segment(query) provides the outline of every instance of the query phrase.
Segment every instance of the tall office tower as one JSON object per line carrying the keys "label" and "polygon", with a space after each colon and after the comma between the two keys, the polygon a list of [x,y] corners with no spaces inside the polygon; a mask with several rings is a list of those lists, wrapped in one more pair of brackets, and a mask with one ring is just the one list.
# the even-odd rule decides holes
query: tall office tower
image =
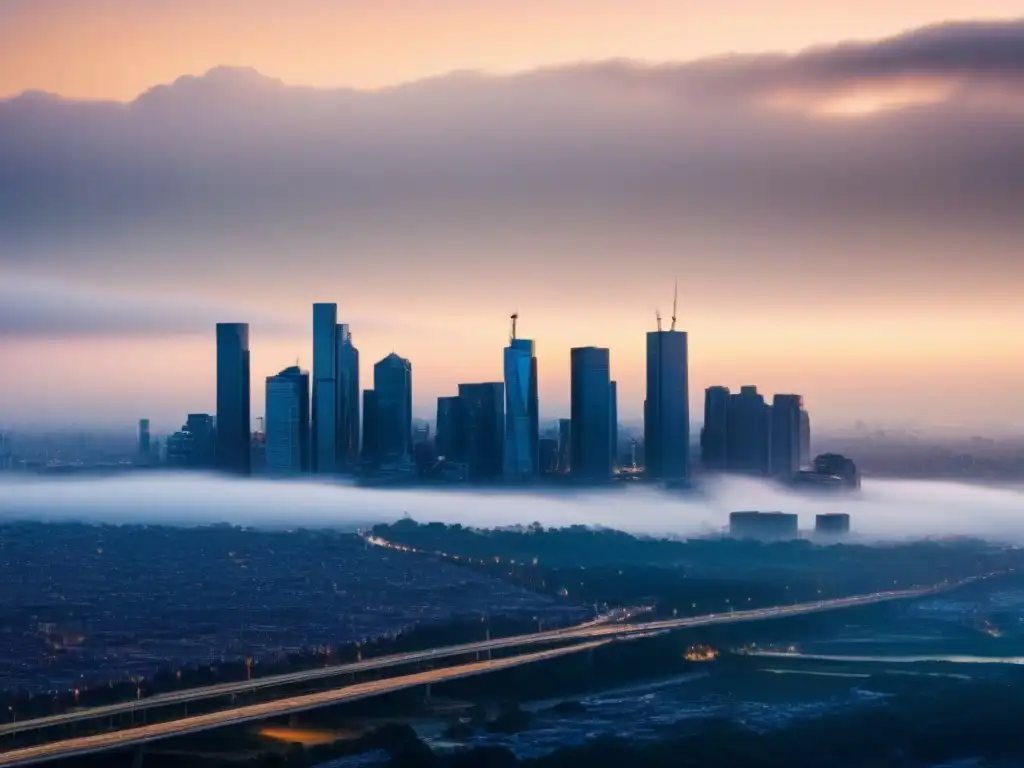
{"label": "tall office tower", "polygon": [[412,377],[410,361],[392,353],[374,365],[374,389],[376,393],[377,423],[377,446],[381,460],[387,462],[402,462],[411,460],[412,450]]}
{"label": "tall office tower", "polygon": [[435,436],[435,442],[438,456],[453,462],[463,461],[465,457],[465,447],[461,444],[464,433],[462,415],[461,401],[458,396],[438,397]]}
{"label": "tall office tower", "polygon": [[539,420],[537,382],[537,361],[533,340],[513,338],[504,350],[505,429],[504,462],[503,468],[505,478],[509,480],[528,480],[536,476],[538,469]]}
{"label": "tall office tower", "polygon": [[462,432],[469,479],[475,481],[491,481],[501,478],[503,470],[503,456],[505,440],[505,420],[504,407],[505,401],[504,384],[500,382],[472,384],[459,384],[458,388],[462,421]]}
{"label": "tall office tower", "polygon": [[772,417],[771,430],[771,449],[770,458],[772,475],[784,479],[792,479],[801,468],[801,428],[803,408],[803,399],[800,395],[790,394],[775,394],[771,410]]}
{"label": "tall office tower", "polygon": [[619,462],[618,441],[618,420],[617,381],[611,381],[609,387],[610,423],[611,433],[610,440],[612,469],[616,468]]}
{"label": "tall office tower", "polygon": [[579,479],[603,480],[611,476],[611,430],[610,383],[610,354],[607,348],[586,347],[571,349],[571,473]]}
{"label": "tall office tower", "polygon": [[250,366],[249,337],[249,328],[247,323],[218,323],[216,327],[217,341],[217,404],[216,427],[216,463],[224,471],[248,475],[251,470]]}
{"label": "tall office tower", "polygon": [[268,474],[281,475],[296,474],[309,471],[310,437],[310,393],[309,374],[296,366],[292,366],[273,376],[266,377],[265,463]]}
{"label": "tall office tower", "polygon": [[558,426],[558,472],[564,474],[569,473],[571,466],[571,419],[559,419]]}
{"label": "tall office tower", "polygon": [[800,419],[800,467],[803,468],[809,467],[811,462],[811,431],[809,415],[806,410],[801,410]]}
{"label": "tall office tower", "polygon": [[363,414],[362,433],[361,464],[369,466],[377,466],[381,460],[379,441],[379,414],[377,394],[373,389],[363,390],[362,405]]}
{"label": "tall office tower", "polygon": [[187,466],[199,468],[209,468],[215,465],[216,441],[216,430],[214,417],[209,414],[199,414],[188,414],[183,430],[188,436],[188,443]]}
{"label": "tall office tower", "polygon": [[337,433],[338,440],[337,457],[340,465],[349,468],[354,468],[358,463],[360,448],[360,398],[359,375],[359,351],[353,344],[348,324],[339,324],[336,329],[336,385],[338,398],[337,407]]}
{"label": "tall office tower", "polygon": [[646,396],[644,408],[645,475],[659,479],[676,479],[689,477],[688,341],[686,332],[671,330],[665,331],[659,330],[647,333]]}
{"label": "tall office tower", "polygon": [[705,389],[704,422],[701,432],[701,462],[704,469],[710,472],[724,472],[728,467],[728,419],[730,396],[730,390],[723,386],[715,386]]}
{"label": "tall office tower", "polygon": [[313,349],[312,420],[311,428],[312,454],[311,468],[313,472],[321,474],[334,473],[338,468],[338,424],[337,305],[333,303],[314,303],[313,308]]}
{"label": "tall office tower", "polygon": [[727,456],[727,468],[732,471],[748,474],[761,475],[769,474],[771,466],[771,407],[767,405],[755,386],[743,386],[739,393],[730,395],[728,415]]}
{"label": "tall office tower", "polygon": [[152,454],[150,432],[150,419],[139,419],[138,446],[138,464],[145,466],[151,463]]}

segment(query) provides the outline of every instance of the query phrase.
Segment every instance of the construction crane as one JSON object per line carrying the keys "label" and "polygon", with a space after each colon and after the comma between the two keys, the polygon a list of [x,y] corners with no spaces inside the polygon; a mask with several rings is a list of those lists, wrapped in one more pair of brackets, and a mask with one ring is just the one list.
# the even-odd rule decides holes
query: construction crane
{"label": "construction crane", "polygon": [[511,315],[511,330],[510,341],[516,340],[516,333],[517,327],[518,313],[516,312]]}
{"label": "construction crane", "polygon": [[675,331],[676,327],[677,315],[678,278],[676,278],[674,284],[673,306],[670,331]]}

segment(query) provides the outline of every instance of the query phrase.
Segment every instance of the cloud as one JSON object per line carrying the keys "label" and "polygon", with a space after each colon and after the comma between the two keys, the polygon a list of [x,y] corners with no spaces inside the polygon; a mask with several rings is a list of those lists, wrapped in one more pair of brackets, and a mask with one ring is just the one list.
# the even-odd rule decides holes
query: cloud
{"label": "cloud", "polygon": [[261,333],[276,334],[302,333],[301,327],[273,315],[230,307],[220,307],[190,298],[144,294],[131,295],[101,288],[0,272],[0,336],[5,339],[71,337],[125,337],[155,335],[211,335],[217,322],[251,322]]}
{"label": "cloud", "polygon": [[538,521],[547,526],[598,525],[643,534],[701,535],[720,531],[727,525],[729,512],[739,509],[779,509],[799,514],[801,528],[813,528],[815,513],[843,511],[851,514],[853,532],[862,539],[877,540],[962,535],[1024,544],[1024,521],[1019,514],[1024,493],[1017,489],[922,481],[866,481],[860,496],[839,498],[799,495],[755,479],[727,479],[707,483],[698,497],[682,497],[636,487],[601,493],[481,493],[469,491],[373,490],[328,483],[248,480],[170,474],[99,479],[38,480],[26,478],[0,479],[0,520],[77,520],[112,523],[158,523],[198,525],[220,522],[269,528],[306,527],[342,528],[377,522],[391,522],[407,514],[420,522],[439,521],[486,527],[507,526]]}

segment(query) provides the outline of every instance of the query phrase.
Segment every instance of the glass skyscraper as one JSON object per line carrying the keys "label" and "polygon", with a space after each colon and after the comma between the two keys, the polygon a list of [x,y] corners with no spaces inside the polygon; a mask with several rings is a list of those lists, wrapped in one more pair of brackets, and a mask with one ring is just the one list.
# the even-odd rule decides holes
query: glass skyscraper
{"label": "glass skyscraper", "polygon": [[532,340],[513,338],[504,350],[505,426],[504,430],[503,473],[507,480],[521,480],[534,478],[538,471],[539,424],[537,382],[537,359],[535,355],[535,346]]}
{"label": "glass skyscraper", "polygon": [[336,356],[337,372],[336,376],[337,406],[337,437],[339,442],[337,453],[339,464],[350,469],[357,466],[360,452],[360,404],[359,353],[353,344],[350,330],[348,324],[339,324],[336,329]]}
{"label": "glass skyscraper", "polygon": [[571,474],[578,479],[600,480],[608,479],[612,471],[612,450],[610,354],[607,348],[585,347],[571,349]]}
{"label": "glass skyscraper", "polygon": [[337,355],[337,305],[333,303],[314,303],[313,308],[313,367],[311,436],[312,446],[311,471],[322,474],[335,472],[338,467],[338,437],[337,430],[338,416]]}
{"label": "glass skyscraper", "polygon": [[309,470],[310,435],[309,412],[309,374],[296,365],[266,379],[266,418],[265,429],[266,451],[266,469],[269,474],[280,475],[298,474]]}
{"label": "glass skyscraper", "polygon": [[499,479],[503,472],[503,455],[505,422],[504,411],[505,396],[503,382],[459,384],[459,409],[462,432],[461,440],[465,448],[465,459],[468,466],[469,479],[476,481],[489,481]]}
{"label": "glass skyscraper", "polygon": [[731,394],[729,388],[722,386],[715,386],[705,389],[704,422],[700,435],[701,449],[701,462],[704,469],[711,472],[724,472],[728,467],[728,419],[730,398]]}
{"label": "glass skyscraper", "polygon": [[217,343],[217,408],[216,431],[216,458],[218,466],[225,471],[249,475],[251,468],[250,366],[249,337],[249,326],[244,323],[218,323],[216,327]]}
{"label": "glass skyscraper", "polygon": [[411,361],[392,353],[374,365],[374,387],[376,403],[377,438],[376,445],[381,461],[400,462],[410,460],[412,451],[412,415],[411,406],[412,394]]}
{"label": "glass skyscraper", "polygon": [[647,333],[646,386],[646,398],[644,406],[644,430],[645,474],[655,479],[681,479],[689,476],[688,340],[685,331],[664,330]]}
{"label": "glass skyscraper", "polygon": [[793,478],[801,467],[803,397],[795,394],[776,394],[773,399],[771,411],[771,442],[770,463],[772,475],[784,479]]}

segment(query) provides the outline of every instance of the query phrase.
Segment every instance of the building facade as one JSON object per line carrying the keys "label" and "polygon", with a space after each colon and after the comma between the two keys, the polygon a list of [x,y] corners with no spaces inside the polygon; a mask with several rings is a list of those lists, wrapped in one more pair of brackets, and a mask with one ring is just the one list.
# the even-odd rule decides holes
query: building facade
{"label": "building facade", "polygon": [[457,396],[438,397],[435,432],[435,443],[438,457],[451,462],[458,462],[465,460],[465,446],[461,443],[464,434],[461,404],[461,399]]}
{"label": "building facade", "polygon": [[218,467],[228,472],[248,475],[251,471],[250,359],[248,323],[218,323],[216,327],[217,345],[217,403],[216,426],[216,459]]}
{"label": "building facade", "polygon": [[506,480],[531,480],[537,475],[539,462],[539,421],[537,379],[537,363],[534,341],[525,339],[512,339],[504,352],[505,427],[504,463],[503,470]]}
{"label": "building facade", "polygon": [[338,383],[337,303],[314,303],[313,308],[313,374],[311,413],[311,470],[319,474],[330,474],[336,472],[338,467]]}
{"label": "building facade", "polygon": [[773,398],[771,412],[771,451],[770,458],[772,475],[781,479],[792,479],[801,468],[801,447],[803,399],[799,394],[776,394]]}
{"label": "building facade", "polygon": [[612,469],[615,470],[619,463],[618,430],[618,408],[617,385],[617,381],[610,381],[610,387],[609,398],[610,414],[609,418],[611,431],[610,441]]}
{"label": "building facade", "polygon": [[349,325],[340,323],[336,329],[336,390],[338,398],[336,407],[337,419],[336,433],[338,441],[337,450],[338,466],[350,470],[358,466],[360,449],[360,405],[359,352],[353,343]]}
{"label": "building facade", "polygon": [[646,365],[646,398],[644,406],[644,434],[645,474],[656,479],[676,479],[689,477],[690,471],[688,376],[688,338],[686,332],[670,330],[649,332],[647,336]]}
{"label": "building facade", "polygon": [[701,432],[701,463],[704,470],[711,472],[724,472],[728,467],[728,416],[731,391],[725,386],[714,386],[705,389],[704,422]]}
{"label": "building facade", "polygon": [[571,349],[571,472],[574,477],[583,480],[598,481],[608,479],[612,474],[611,419],[611,403],[610,354],[608,348],[584,347]]}
{"label": "building facade", "polygon": [[410,361],[392,353],[374,365],[374,390],[376,394],[377,450],[381,461],[391,463],[412,461],[412,367]]}
{"label": "building facade", "polygon": [[465,447],[464,461],[468,466],[468,476],[471,481],[488,482],[501,479],[504,467],[503,455],[505,443],[504,384],[500,382],[458,384],[462,433],[460,441]]}
{"label": "building facade", "polygon": [[730,395],[728,415],[727,450],[728,469],[732,472],[755,475],[768,475],[771,470],[771,432],[772,422],[771,409],[755,386],[743,386],[739,393]]}
{"label": "building facade", "polygon": [[296,365],[266,379],[265,460],[265,467],[268,474],[277,475],[289,475],[308,472],[310,468],[310,393],[309,374]]}

